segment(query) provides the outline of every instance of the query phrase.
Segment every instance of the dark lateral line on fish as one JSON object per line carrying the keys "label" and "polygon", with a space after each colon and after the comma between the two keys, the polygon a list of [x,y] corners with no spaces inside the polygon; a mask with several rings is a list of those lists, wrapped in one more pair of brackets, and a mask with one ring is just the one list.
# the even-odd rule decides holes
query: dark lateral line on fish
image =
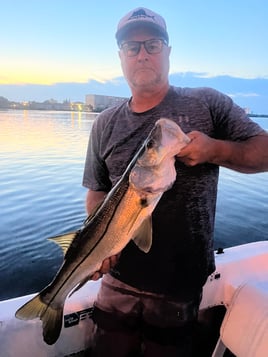
{"label": "dark lateral line on fish", "polygon": [[[66,278],[67,279],[64,279],[63,283],[59,285],[59,287],[53,296],[52,296],[48,305],[49,306],[51,302],[64,285],[65,283],[70,277],[79,267],[88,257],[98,245],[100,243],[107,231],[111,221],[116,213],[118,206],[116,206],[107,224],[103,233],[92,247],[90,251],[89,251],[87,255],[85,255],[83,259],[78,262],[75,266],[70,272]],[[129,186],[128,184],[127,187],[127,188],[123,194],[126,192]],[[76,287],[72,288],[75,289],[75,288]],[[47,310],[46,308],[45,312]],[[117,191],[116,189],[115,191]],[[43,314],[42,315],[43,317]]]}
{"label": "dark lateral line on fish", "polygon": [[[103,204],[105,204],[105,201],[114,196],[120,189],[122,184],[126,179],[128,180],[131,169],[133,168],[137,161],[140,156],[141,155],[142,155],[145,150],[146,144],[147,144],[147,140],[145,140],[143,144],[136,153],[131,161],[128,165],[125,171],[122,176],[118,182],[112,189],[108,194],[105,199]],[[49,307],[51,302],[64,285],[65,283],[69,278],[87,258],[98,245],[107,231],[111,221],[113,218],[117,210],[118,206],[115,206],[115,208],[108,222],[104,231],[100,237],[91,249],[89,253],[71,270],[67,277],[59,287],[55,293],[50,300],[50,301],[47,308]],[[129,186],[129,185],[128,181],[126,185],[128,187],[124,190],[123,194],[119,195],[119,201],[120,201],[127,190]],[[96,213],[100,211],[102,206],[98,209]],[[45,312],[39,317],[42,317],[47,310],[46,308]],[[72,290],[76,289],[74,287]],[[142,205],[142,200],[141,203]]]}

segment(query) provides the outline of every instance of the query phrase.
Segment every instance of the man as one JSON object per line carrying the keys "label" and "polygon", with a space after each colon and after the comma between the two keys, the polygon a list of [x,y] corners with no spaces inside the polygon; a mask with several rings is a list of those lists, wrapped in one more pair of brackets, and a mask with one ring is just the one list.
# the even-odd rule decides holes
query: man
{"label": "man", "polygon": [[98,328],[93,356],[136,356],[142,352],[144,356],[192,356],[192,340],[204,283],[209,275],[214,271],[213,234],[218,175],[220,165],[245,173],[252,173],[268,170],[268,134],[248,118],[243,110],[232,102],[230,98],[212,89],[204,88],[177,88],[170,86],[168,80],[170,47],[165,21],[161,16],[148,9],[139,8],[130,12],[120,20],[116,34],[122,69],[131,90],[132,95],[129,101],[102,112],[94,122],[88,147],[83,184],[89,189],[86,200],[87,210],[89,214],[122,175],[127,165],[158,119],[162,117],[173,119],[192,140],[180,153],[176,160],[177,178],[172,188],[163,195],[153,214],[153,243],[150,252],[146,254],[140,251],[131,241],[119,256],[104,260],[101,270],[94,275],[95,280],[105,273],[95,307],[94,318]]}

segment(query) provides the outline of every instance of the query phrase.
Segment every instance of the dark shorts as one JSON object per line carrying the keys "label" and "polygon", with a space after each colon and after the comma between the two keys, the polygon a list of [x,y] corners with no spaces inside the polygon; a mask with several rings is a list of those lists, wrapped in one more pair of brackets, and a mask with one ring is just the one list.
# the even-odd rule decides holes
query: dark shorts
{"label": "dark shorts", "polygon": [[193,300],[186,302],[180,302],[162,295],[141,291],[126,284],[114,278],[107,273],[103,278],[100,290],[97,297],[93,317],[98,329],[102,331],[102,338],[105,332],[112,338],[119,334],[130,336],[138,335],[144,340],[148,340],[161,345],[175,345],[186,344],[192,333],[193,326],[197,319],[200,301],[202,296],[201,291]]}

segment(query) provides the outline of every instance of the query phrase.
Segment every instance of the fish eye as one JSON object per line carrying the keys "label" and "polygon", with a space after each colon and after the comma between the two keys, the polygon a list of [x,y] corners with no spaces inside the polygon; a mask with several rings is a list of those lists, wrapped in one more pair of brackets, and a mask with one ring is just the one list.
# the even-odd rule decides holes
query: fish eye
{"label": "fish eye", "polygon": [[145,208],[146,207],[148,206],[148,202],[146,198],[141,198],[140,201],[141,206]]}
{"label": "fish eye", "polygon": [[155,140],[151,139],[147,142],[146,146],[148,150],[149,149],[153,147],[154,145],[154,141]]}

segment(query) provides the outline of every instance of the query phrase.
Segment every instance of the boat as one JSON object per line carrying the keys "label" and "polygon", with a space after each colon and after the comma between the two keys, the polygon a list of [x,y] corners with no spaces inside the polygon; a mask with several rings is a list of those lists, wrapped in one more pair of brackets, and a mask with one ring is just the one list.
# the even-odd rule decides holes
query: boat
{"label": "boat", "polygon": [[[268,241],[259,241],[222,249],[215,250],[216,269],[214,273],[209,276],[205,285],[203,297],[200,307],[200,328],[202,332],[200,340],[207,342],[207,353],[199,355],[217,357],[227,356],[246,357],[268,357]],[[34,296],[34,294],[11,299],[0,302],[0,357],[22,357],[37,356],[42,357],[83,356],[85,350],[89,352],[95,327],[92,318],[93,305],[100,285],[100,281],[90,281],[68,299],[65,304],[63,325],[60,337],[54,345],[48,345],[43,341],[41,320],[37,319],[29,321],[22,321],[15,318],[15,313],[18,308]]]}

